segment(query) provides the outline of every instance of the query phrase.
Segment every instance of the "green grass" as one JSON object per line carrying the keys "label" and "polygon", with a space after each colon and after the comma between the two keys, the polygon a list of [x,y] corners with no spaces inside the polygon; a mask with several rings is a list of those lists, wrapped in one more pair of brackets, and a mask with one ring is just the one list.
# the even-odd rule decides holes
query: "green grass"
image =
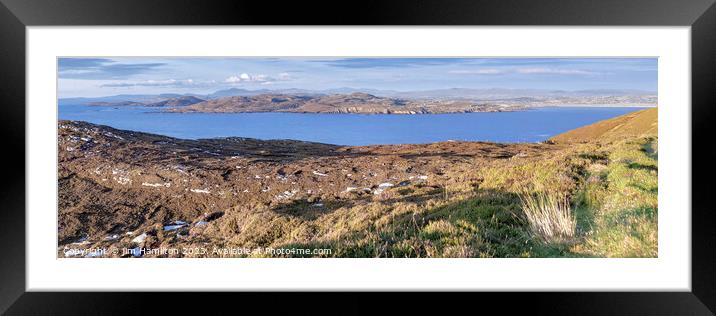
{"label": "green grass", "polygon": [[650,149],[657,139],[645,138],[636,140],[623,141],[611,146],[608,166],[601,171],[590,175],[597,179],[586,185],[579,201],[582,211],[591,217],[586,238],[574,251],[602,257],[658,257],[658,216],[658,162],[655,155]]}
{"label": "green grass", "polygon": [[[209,227],[205,236],[221,236],[201,242],[229,247],[320,248],[331,249],[330,257],[617,257],[657,257],[657,171],[656,138],[640,138],[605,144],[592,143],[574,145],[552,155],[547,159],[501,159],[477,166],[472,172],[448,175],[450,179],[462,179],[446,183],[440,187],[414,186],[389,190],[380,198],[370,197],[364,200],[325,201],[327,210],[317,210],[308,203],[297,202],[280,209],[272,209],[264,205],[236,206],[241,208],[226,215],[223,224]],[[520,194],[558,191],[568,199],[570,212],[576,222],[574,233],[568,238],[545,238],[531,229]]]}

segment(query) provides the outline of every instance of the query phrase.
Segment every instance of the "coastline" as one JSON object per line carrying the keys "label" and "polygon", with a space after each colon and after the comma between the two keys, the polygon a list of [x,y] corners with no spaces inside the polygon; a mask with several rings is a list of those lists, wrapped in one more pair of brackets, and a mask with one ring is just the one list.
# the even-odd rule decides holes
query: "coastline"
{"label": "coastline", "polygon": [[[236,136],[259,139],[294,139],[322,143],[361,146],[375,144],[423,144],[450,140],[465,141],[483,141],[503,143],[531,143],[543,141],[559,133],[601,120],[635,111],[642,108],[625,107],[596,108],[542,107],[527,108],[517,111],[462,113],[442,113],[415,115],[372,114],[269,112],[231,113],[196,113],[176,116],[154,109],[143,108],[119,109],[88,109],[84,106],[78,106],[65,112],[61,109],[59,118],[94,123],[125,130],[131,130],[185,139],[210,139]],[[569,120],[559,119],[562,113],[572,113]]]}

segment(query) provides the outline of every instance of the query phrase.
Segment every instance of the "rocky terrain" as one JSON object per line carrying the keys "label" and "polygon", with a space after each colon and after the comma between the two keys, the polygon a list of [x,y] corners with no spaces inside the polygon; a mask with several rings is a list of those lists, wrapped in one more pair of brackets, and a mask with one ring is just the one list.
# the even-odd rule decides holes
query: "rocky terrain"
{"label": "rocky terrain", "polygon": [[67,247],[94,246],[156,247],[191,243],[206,237],[202,231],[220,229],[211,225],[226,221],[224,214],[240,214],[250,209],[262,209],[275,215],[287,217],[318,217],[342,206],[361,204],[381,203],[402,198],[397,192],[420,191],[439,192],[447,182],[478,183],[479,179],[457,178],[450,176],[494,160],[539,159],[559,149],[559,145],[537,144],[500,144],[476,142],[447,142],[422,145],[398,145],[347,147],[296,141],[265,141],[241,138],[198,140],[185,140],[122,130],[80,122],[60,121],[58,136],[59,164],[59,256],[73,256],[66,252]]}

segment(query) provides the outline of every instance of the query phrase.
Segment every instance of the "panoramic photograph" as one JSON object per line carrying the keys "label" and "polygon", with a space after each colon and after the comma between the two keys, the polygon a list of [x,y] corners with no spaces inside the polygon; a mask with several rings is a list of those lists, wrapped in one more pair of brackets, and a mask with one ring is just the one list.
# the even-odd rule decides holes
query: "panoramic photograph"
{"label": "panoramic photograph", "polygon": [[61,57],[57,58],[57,258],[607,258],[658,257],[658,59],[653,58],[313,57]]}

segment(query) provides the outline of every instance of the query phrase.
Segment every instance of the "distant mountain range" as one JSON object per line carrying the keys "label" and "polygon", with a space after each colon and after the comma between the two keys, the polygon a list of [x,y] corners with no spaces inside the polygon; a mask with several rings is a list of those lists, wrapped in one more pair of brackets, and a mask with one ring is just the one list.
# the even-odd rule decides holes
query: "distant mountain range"
{"label": "distant mountain range", "polygon": [[84,97],[62,98],[58,99],[58,105],[71,104],[85,104],[105,102],[106,103],[133,102],[144,103],[152,103],[183,96],[193,96],[197,97],[200,95],[190,94],[164,94],[150,95],[128,94],[122,94],[118,95],[97,97]]}
{"label": "distant mountain range", "polygon": [[655,92],[636,90],[622,90],[610,89],[569,91],[565,90],[519,89],[492,88],[486,89],[458,88],[412,91],[379,90],[375,89],[358,89],[346,87],[326,90],[285,89],[271,90],[266,89],[256,90],[250,90],[234,88],[224,90],[220,90],[206,96],[209,99],[228,96],[248,96],[273,93],[284,94],[293,94],[316,95],[363,93],[384,97],[393,97],[409,99],[458,99],[481,100],[494,100],[533,97],[545,97],[610,96],[656,96]]}
{"label": "distant mountain range", "polygon": [[359,93],[367,93],[378,97],[395,98],[411,100],[454,100],[487,101],[534,102],[559,99],[569,100],[590,99],[600,99],[607,102],[611,99],[626,100],[631,103],[657,104],[657,96],[655,92],[638,90],[619,90],[613,89],[568,91],[564,90],[518,89],[493,88],[485,89],[459,88],[442,89],[418,91],[403,91],[368,89],[359,89],[345,87],[325,90],[285,89],[265,89],[251,90],[236,88],[220,90],[205,95],[197,94],[181,94],[171,93],[152,95],[126,94],[100,97],[79,98],[63,98],[58,100],[58,104],[85,104],[101,102],[115,103],[122,102],[157,103],[180,97],[191,97],[203,100],[209,100],[237,96],[251,96],[275,94],[301,96],[314,96]]}

